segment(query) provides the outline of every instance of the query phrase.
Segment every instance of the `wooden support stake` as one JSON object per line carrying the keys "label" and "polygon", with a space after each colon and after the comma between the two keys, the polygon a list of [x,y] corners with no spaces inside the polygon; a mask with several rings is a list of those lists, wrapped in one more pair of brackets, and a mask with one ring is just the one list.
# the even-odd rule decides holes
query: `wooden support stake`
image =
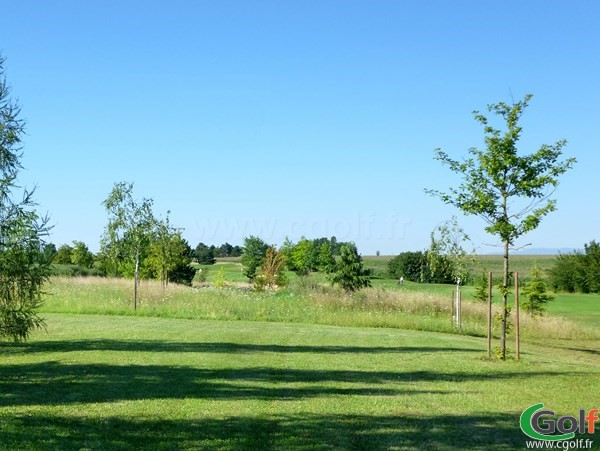
{"label": "wooden support stake", "polygon": [[520,335],[519,312],[519,291],[518,272],[514,272],[515,296],[515,337],[516,355],[516,359],[519,360],[520,358]]}
{"label": "wooden support stake", "polygon": [[451,302],[451,321],[454,326],[455,322],[455,292],[453,289],[452,293]]}
{"label": "wooden support stake", "polygon": [[487,337],[488,341],[487,345],[488,353],[488,357],[491,358],[492,351],[491,347],[492,337],[492,272],[488,272],[488,318],[487,316],[488,323],[488,330]]}

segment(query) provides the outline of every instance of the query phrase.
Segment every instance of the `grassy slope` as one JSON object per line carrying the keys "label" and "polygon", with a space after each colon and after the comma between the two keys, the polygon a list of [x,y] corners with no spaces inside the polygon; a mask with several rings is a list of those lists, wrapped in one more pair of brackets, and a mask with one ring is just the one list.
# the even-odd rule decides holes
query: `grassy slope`
{"label": "grassy slope", "polygon": [[540,401],[561,414],[575,414],[580,407],[596,407],[590,394],[600,392],[600,356],[595,352],[525,346],[525,361],[501,363],[483,360],[484,340],[471,337],[389,329],[345,328],[315,325],[185,320],[154,318],[48,314],[49,334],[39,332],[26,345],[0,343],[0,448],[90,448],[135,449],[139,448],[306,449],[354,448],[505,449],[524,447],[524,437],[518,430],[518,417],[525,407]]}

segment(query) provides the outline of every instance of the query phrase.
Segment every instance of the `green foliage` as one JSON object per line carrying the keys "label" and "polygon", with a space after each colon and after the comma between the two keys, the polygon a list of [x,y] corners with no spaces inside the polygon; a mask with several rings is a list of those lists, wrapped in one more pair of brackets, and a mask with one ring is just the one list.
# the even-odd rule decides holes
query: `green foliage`
{"label": "green foliage", "polygon": [[73,264],[72,258],[73,256],[73,249],[70,245],[64,244],[59,247],[57,252],[52,261],[53,263],[58,264],[64,265]]}
{"label": "green foliage", "polygon": [[341,254],[333,269],[331,276],[332,284],[337,284],[342,287],[345,291],[353,292],[365,287],[371,287],[371,282],[368,273],[363,267],[362,258],[358,253],[356,246],[352,243],[347,243],[341,247]]}
{"label": "green foliage", "polygon": [[[242,248],[239,246],[233,246],[227,242],[222,245],[216,248],[215,249],[213,245],[214,251],[214,256],[223,258],[232,257],[238,257],[242,255]],[[206,263],[209,264],[211,263]]]}
{"label": "green foliage", "polygon": [[338,242],[334,236],[330,239],[324,237],[316,239],[308,239],[303,236],[297,244],[286,238],[281,250],[285,256],[287,269],[294,272],[299,276],[304,276],[317,271],[330,272],[335,264],[335,259],[334,255],[340,255],[340,249],[345,243]]}
{"label": "green foliage", "polygon": [[436,258],[436,270],[432,271],[430,267],[430,263],[433,259],[428,257],[428,254],[421,251],[404,252],[393,258],[388,263],[388,273],[390,277],[397,279],[401,277],[408,281],[427,283],[456,283],[451,269],[451,265],[447,257],[439,254]]}
{"label": "green foliage", "polygon": [[421,281],[422,274],[426,272],[424,267],[426,266],[426,261],[424,253],[420,251],[414,252],[403,252],[389,261],[388,264],[388,271],[390,276],[397,279],[401,277],[409,281],[417,282]]}
{"label": "green foliage", "polygon": [[475,278],[474,290],[473,294],[473,298],[479,301],[488,302],[489,293],[489,289],[488,285],[489,283],[488,276],[488,272],[484,269],[479,276]]}
{"label": "green foliage", "polygon": [[277,251],[274,246],[268,246],[260,271],[254,280],[254,286],[258,291],[262,291],[266,289],[273,290],[285,286],[287,283],[287,278],[284,271],[285,263],[285,256],[281,251]]}
{"label": "green foliage", "polygon": [[335,259],[333,255],[333,250],[331,245],[329,242],[325,242],[320,245],[318,256],[318,269],[323,272],[330,273],[333,269],[336,263]]}
{"label": "green foliage", "polygon": [[171,282],[191,286],[197,272],[196,268],[192,267],[191,263],[193,259],[193,250],[186,240],[183,239],[180,248],[180,253],[175,260],[175,263],[168,275],[168,281]]}
{"label": "green foliage", "polygon": [[505,328],[506,334],[510,334],[513,326],[510,316],[511,311],[511,307],[505,307],[507,308],[503,311],[507,314],[505,316],[502,311],[496,313],[493,318],[493,323],[498,327],[502,329],[502,325],[505,320]]}
{"label": "green foliage", "polygon": [[48,278],[50,270],[50,262],[44,251],[46,244],[44,239],[48,234],[48,219],[37,216],[32,192],[24,191],[19,201],[15,201],[14,190],[19,188],[16,184],[18,173],[21,168],[21,137],[24,132],[24,122],[19,118],[20,108],[10,99],[10,89],[5,79],[3,66],[4,60],[0,55],[0,339],[10,339],[18,342],[27,339],[33,330],[44,326],[44,320],[36,314],[42,302],[41,297],[42,286]]}
{"label": "green foliage", "polygon": [[547,302],[555,298],[547,292],[547,284],[542,272],[536,265],[530,275],[528,283],[523,288],[521,292],[524,296],[523,302],[521,303],[522,309],[531,316],[544,314]]}
{"label": "green foliage", "polygon": [[181,235],[181,230],[171,226],[168,214],[165,220],[157,221],[151,243],[149,249],[146,264],[153,272],[155,277],[161,280],[162,286],[166,287],[169,282],[182,283],[190,286],[195,274],[195,269],[190,266],[193,253],[188,243]]}
{"label": "green foliage", "polygon": [[268,246],[263,240],[255,236],[249,236],[244,239],[244,249],[241,260],[244,268],[244,274],[249,280],[253,280],[256,274],[257,269],[261,266],[267,250]]}
{"label": "green foliage", "polygon": [[213,280],[213,286],[216,288],[224,288],[226,285],[225,274],[223,265],[221,265],[219,271],[214,275]]}
{"label": "green foliage", "polygon": [[196,247],[194,253],[194,257],[199,264],[204,265],[212,265],[216,263],[215,254],[215,246],[208,246],[203,243],[199,243]]}
{"label": "green foliage", "polygon": [[52,262],[57,253],[57,249],[54,243],[48,243],[43,246],[43,250],[42,250],[44,257],[44,261],[48,262]]}
{"label": "green foliage", "polygon": [[75,265],[86,268],[92,268],[94,261],[94,256],[89,250],[86,244],[80,241],[73,241],[73,248],[71,254],[71,262]]}
{"label": "green foliage", "polygon": [[100,269],[92,267],[92,268],[81,267],[76,265],[70,264],[66,265],[60,264],[52,264],[50,272],[50,276],[77,277],[102,277],[107,275]]}
{"label": "green foliage", "polygon": [[600,293],[600,244],[594,240],[584,245],[584,252],[575,252],[567,254],[560,254],[556,259],[554,265],[550,271],[550,283],[555,290],[571,292],[594,293]]}
{"label": "green foliage", "polygon": [[312,271],[316,270],[318,266],[318,250],[315,245],[314,241],[308,240],[306,238],[302,238],[293,248],[288,258],[289,260],[288,268],[300,276],[306,276]]}

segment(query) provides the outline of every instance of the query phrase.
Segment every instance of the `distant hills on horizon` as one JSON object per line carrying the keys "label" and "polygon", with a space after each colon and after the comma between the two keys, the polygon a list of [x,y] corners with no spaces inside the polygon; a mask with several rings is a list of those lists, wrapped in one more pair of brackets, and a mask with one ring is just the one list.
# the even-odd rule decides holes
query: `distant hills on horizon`
{"label": "distant hills on horizon", "polygon": [[[576,251],[582,251],[581,249],[573,248],[526,248],[521,250],[515,251],[511,251],[511,255],[556,255],[561,254],[572,253]],[[491,252],[484,255],[502,255],[502,250],[497,252]]]}

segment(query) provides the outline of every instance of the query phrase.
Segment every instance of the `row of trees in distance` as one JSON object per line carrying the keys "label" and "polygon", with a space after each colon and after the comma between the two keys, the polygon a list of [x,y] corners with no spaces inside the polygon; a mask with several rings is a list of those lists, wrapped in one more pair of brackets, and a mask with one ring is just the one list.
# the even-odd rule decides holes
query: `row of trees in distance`
{"label": "row of trees in distance", "polygon": [[303,237],[297,244],[287,238],[279,250],[269,245],[259,237],[249,236],[244,239],[244,251],[242,255],[242,262],[244,274],[258,289],[271,288],[284,285],[287,281],[284,270],[293,271],[300,277],[307,277],[313,272],[322,272],[327,273],[331,282],[350,292],[371,286],[369,271],[364,268],[362,259],[354,243],[347,243],[337,242],[336,238],[322,238],[310,240]]}
{"label": "row of trees in distance", "polygon": [[583,252],[577,251],[572,253],[562,254],[557,257],[554,267],[550,271],[550,283],[555,290],[560,290],[569,292],[596,293],[600,293],[600,244],[593,240],[585,244]]}

